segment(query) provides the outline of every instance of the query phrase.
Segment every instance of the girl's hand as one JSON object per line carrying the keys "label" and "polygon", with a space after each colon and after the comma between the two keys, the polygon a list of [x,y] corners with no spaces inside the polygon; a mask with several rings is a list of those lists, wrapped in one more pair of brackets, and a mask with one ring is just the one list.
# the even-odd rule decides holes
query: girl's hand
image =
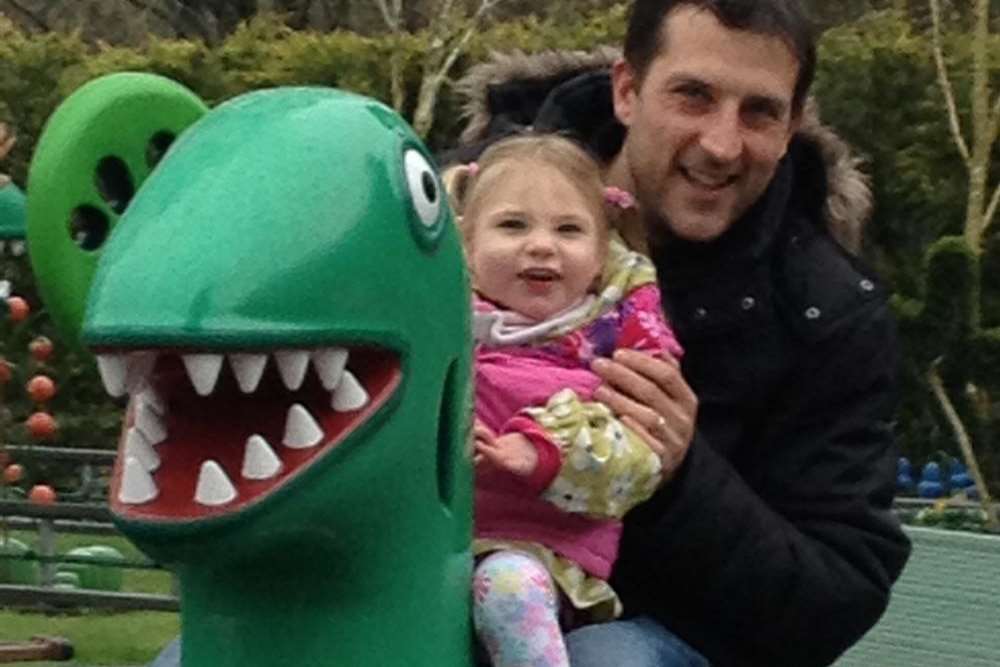
{"label": "girl's hand", "polygon": [[613,360],[596,359],[591,367],[606,382],[594,392],[594,398],[610,407],[626,425],[640,435],[661,459],[663,480],[669,480],[682,463],[693,438],[698,404],[697,398],[682,376],[678,362],[671,357],[659,358],[640,351],[621,349],[614,352]]}
{"label": "girl's hand", "polygon": [[527,437],[517,432],[506,434],[491,441],[476,439],[476,463],[482,462],[517,476],[528,477],[535,471],[538,465],[538,454],[536,448]]}

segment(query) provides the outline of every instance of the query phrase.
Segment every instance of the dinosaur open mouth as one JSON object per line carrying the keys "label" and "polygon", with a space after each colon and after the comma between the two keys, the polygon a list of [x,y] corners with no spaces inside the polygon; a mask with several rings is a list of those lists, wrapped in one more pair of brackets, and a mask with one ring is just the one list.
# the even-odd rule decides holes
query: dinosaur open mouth
{"label": "dinosaur open mouth", "polygon": [[126,519],[193,520],[231,513],[268,496],[338,444],[384,404],[401,381],[399,357],[383,350],[335,348],[234,352],[167,350],[100,351],[97,360],[106,389],[114,396],[131,395],[111,484],[111,509]]}

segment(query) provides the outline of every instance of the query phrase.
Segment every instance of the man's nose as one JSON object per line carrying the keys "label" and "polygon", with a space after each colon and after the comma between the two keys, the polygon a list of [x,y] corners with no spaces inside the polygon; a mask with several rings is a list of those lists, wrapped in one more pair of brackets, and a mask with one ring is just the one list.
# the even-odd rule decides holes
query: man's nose
{"label": "man's nose", "polygon": [[721,163],[728,163],[737,160],[743,152],[743,140],[739,108],[722,107],[715,113],[705,119],[706,123],[701,135],[700,144],[701,148],[714,160]]}

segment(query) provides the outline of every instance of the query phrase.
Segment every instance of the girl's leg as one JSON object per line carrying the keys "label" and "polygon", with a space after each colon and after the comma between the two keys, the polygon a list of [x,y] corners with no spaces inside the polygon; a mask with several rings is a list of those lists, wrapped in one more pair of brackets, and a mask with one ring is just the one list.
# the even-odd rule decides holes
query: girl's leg
{"label": "girl's leg", "polygon": [[476,566],[473,577],[473,619],[477,634],[490,656],[493,667],[570,667],[558,619],[558,598],[556,589],[546,569],[537,559],[524,553],[505,551],[490,554]]}

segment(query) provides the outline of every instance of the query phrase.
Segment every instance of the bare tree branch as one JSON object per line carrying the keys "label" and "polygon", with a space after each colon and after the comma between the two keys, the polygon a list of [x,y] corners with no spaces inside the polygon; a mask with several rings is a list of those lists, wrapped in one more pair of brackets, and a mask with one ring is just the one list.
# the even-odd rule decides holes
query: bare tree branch
{"label": "bare tree branch", "polygon": [[933,392],[946,416],[960,447],[968,469],[972,475],[978,492],[981,506],[987,514],[986,523],[992,530],[1000,530],[1000,519],[994,506],[974,452],[972,446],[971,440],[946,391],[938,369],[943,359],[939,358],[932,363],[927,374],[927,378]]}
{"label": "bare tree branch", "polygon": [[45,20],[34,11],[26,7],[16,0],[5,0],[8,5],[23,15],[38,28],[43,31],[49,31],[51,28]]}
{"label": "bare tree branch", "polygon": [[174,18],[167,14],[159,5],[150,3],[143,0],[126,0],[126,2],[136,8],[149,13],[161,20],[171,27],[175,27]]}
{"label": "bare tree branch", "polygon": [[399,32],[401,27],[402,7],[402,0],[393,0],[391,8],[385,0],[375,0],[375,3],[379,10],[388,28],[394,33]]}
{"label": "bare tree branch", "polygon": [[1000,95],[998,95],[990,112],[989,128],[988,133],[990,145],[994,143],[1000,135]]}
{"label": "bare tree branch", "polygon": [[929,0],[932,17],[932,49],[937,70],[939,84],[944,96],[949,118],[950,129],[957,147],[964,161],[968,163],[970,156],[968,147],[962,134],[960,121],[955,101],[954,94],[944,58],[941,40],[941,27],[940,4],[939,0]]}
{"label": "bare tree branch", "polygon": [[994,190],[987,208],[984,214],[982,222],[982,231],[985,232],[991,225],[994,219],[998,205],[1000,205],[1000,184],[998,184]]}

